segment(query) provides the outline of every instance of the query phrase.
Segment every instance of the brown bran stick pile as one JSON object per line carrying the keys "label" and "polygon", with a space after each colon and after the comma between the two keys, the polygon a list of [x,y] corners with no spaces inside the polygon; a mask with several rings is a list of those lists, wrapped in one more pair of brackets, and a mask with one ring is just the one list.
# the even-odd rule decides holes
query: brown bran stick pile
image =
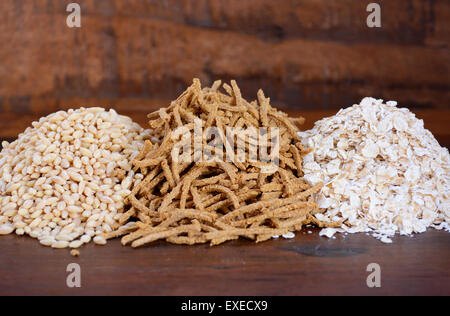
{"label": "brown bran stick pile", "polygon": [[[126,201],[129,209],[120,219],[122,226],[132,218],[140,219],[136,224],[103,237],[112,238],[125,235],[122,239],[122,244],[137,247],[162,239],[175,244],[188,244],[209,243],[213,246],[242,237],[261,242],[269,239],[273,236],[301,230],[303,225],[313,223],[320,226],[327,226],[311,215],[321,212],[311,196],[321,190],[321,184],[312,187],[302,179],[302,157],[307,154],[300,142],[296,125],[304,122],[303,118],[293,119],[272,107],[262,91],[258,91],[258,101],[248,102],[243,98],[235,81],[222,85],[226,93],[219,92],[221,81],[215,82],[211,88],[202,88],[199,80],[195,78],[193,84],[167,108],[163,108],[149,115],[152,139],[156,141],[147,140],[143,150],[133,163],[134,171],[144,174],[144,180],[135,186]],[[255,128],[279,128],[279,165],[276,172],[267,173],[268,162],[247,161],[225,162],[226,160],[206,162],[197,160],[195,149],[191,154],[192,162],[178,162],[172,160],[172,151],[177,141],[172,136],[177,127],[182,127],[193,134],[196,120],[201,120],[203,128],[216,127],[219,131],[226,148],[230,141],[225,135],[226,127]],[[246,138],[244,151],[247,155],[253,146],[254,139]],[[206,148],[209,141],[205,138],[199,140]]]}

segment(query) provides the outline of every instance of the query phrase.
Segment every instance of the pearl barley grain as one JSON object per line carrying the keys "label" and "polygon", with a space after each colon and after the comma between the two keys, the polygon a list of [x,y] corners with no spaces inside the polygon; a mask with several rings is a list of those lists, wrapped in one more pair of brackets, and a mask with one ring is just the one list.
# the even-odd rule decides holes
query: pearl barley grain
{"label": "pearl barley grain", "polygon": [[94,243],[98,245],[106,245],[107,241],[103,237],[97,236],[94,239]]}
{"label": "pearl barley grain", "polygon": [[0,225],[0,235],[6,235],[11,234],[14,230],[14,226],[10,224],[2,224],[4,225]]}
{"label": "pearl barley grain", "polygon": [[96,236],[121,226],[118,221],[123,210],[123,202],[117,200],[124,197],[122,184],[130,167],[129,161],[132,161],[141,150],[149,133],[127,117],[118,115],[114,110],[107,111],[101,108],[81,108],[76,110],[61,111],[40,119],[27,129],[11,144],[4,142],[0,157],[0,235],[12,234],[15,230],[17,235],[26,234],[38,239],[41,244],[55,248],[77,248],[93,239],[98,244],[106,244],[106,240]]}

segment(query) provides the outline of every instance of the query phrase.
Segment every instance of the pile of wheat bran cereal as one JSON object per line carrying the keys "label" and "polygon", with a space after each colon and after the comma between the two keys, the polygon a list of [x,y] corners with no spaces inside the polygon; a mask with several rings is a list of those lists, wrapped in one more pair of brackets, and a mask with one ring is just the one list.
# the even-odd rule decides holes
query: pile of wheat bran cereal
{"label": "pile of wheat bran cereal", "polygon": [[[249,102],[244,99],[235,81],[223,85],[225,92],[220,92],[221,82],[217,80],[212,87],[202,88],[198,79],[170,106],[149,115],[150,120],[151,136],[160,142],[147,141],[142,152],[133,162],[134,171],[144,175],[143,181],[134,187],[126,202],[131,207],[120,219],[121,225],[133,217],[139,218],[136,231],[123,237],[122,243],[138,247],[160,239],[177,244],[209,243],[215,245],[242,237],[260,242],[271,238],[275,235],[286,235],[299,230],[308,223],[323,224],[313,215],[320,212],[312,196],[320,190],[322,183],[312,186],[303,180],[302,157],[307,153],[301,144],[296,123],[302,123],[304,119],[289,119],[287,115],[271,107],[268,98],[259,90],[258,101]],[[216,161],[190,161],[182,163],[173,160],[172,151],[179,139],[173,137],[176,128],[185,128],[187,133],[194,131],[196,120],[200,120],[203,126],[217,128],[225,146],[230,140],[225,135],[226,127],[255,128],[279,128],[279,166],[273,172],[267,172],[268,162],[260,161],[227,161],[224,156]],[[111,239],[127,232],[119,230],[103,236]],[[248,154],[253,139],[246,138],[244,150]]]}

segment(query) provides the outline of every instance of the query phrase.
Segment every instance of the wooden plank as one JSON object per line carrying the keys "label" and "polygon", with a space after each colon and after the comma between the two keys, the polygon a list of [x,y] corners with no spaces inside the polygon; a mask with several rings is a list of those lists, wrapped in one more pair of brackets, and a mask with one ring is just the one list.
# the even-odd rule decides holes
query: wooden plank
{"label": "wooden plank", "polygon": [[432,17],[434,21],[427,36],[425,43],[428,46],[440,47],[449,48],[450,42],[450,2],[446,0],[435,0],[434,3],[434,8],[433,12]]}
{"label": "wooden plank", "polygon": [[[280,40],[288,38],[297,38],[355,43],[382,43],[423,44],[428,36],[433,34],[435,25],[439,22],[439,15],[450,12],[450,8],[445,0],[398,0],[394,1],[378,0],[382,10],[382,28],[374,31],[368,28],[366,24],[367,13],[366,8],[369,2],[349,0],[332,1],[326,0],[298,0],[294,1],[282,0],[278,1],[266,0],[171,0],[164,1],[140,0],[125,1],[119,0],[87,1],[80,1],[85,15],[105,17],[132,17],[142,19],[155,19],[203,28],[215,29],[253,35],[265,40]],[[64,12],[66,3],[56,0],[30,2],[16,1],[15,7],[21,6],[23,10],[32,9],[37,14],[56,14]]]}
{"label": "wooden plank", "polygon": [[[177,7],[165,7],[160,3],[148,1],[132,2],[129,6],[112,1],[100,3],[92,1],[86,2],[87,12],[80,30],[65,28],[66,14],[60,1],[30,2],[5,0],[0,16],[4,22],[0,24],[0,42],[9,43],[0,49],[0,98],[4,112],[17,112],[23,114],[42,112],[47,108],[34,109],[32,103],[38,98],[49,101],[49,108],[56,108],[58,100],[77,97],[86,98],[142,98],[173,99],[190,83],[193,77],[199,77],[207,84],[218,78],[237,78],[244,91],[252,95],[261,87],[271,96],[274,103],[291,108],[336,109],[369,95],[398,101],[412,107],[447,109],[450,102],[449,81],[450,54],[447,47],[436,44],[429,47],[418,41],[409,45],[396,41],[382,44],[371,41],[360,41],[350,45],[345,41],[295,36],[288,36],[278,41],[270,41],[249,31],[238,32],[243,22],[252,25],[252,18],[240,20],[240,14],[258,14],[274,7],[266,1],[254,6],[254,11],[246,1],[240,1],[228,6],[216,1],[220,15],[230,16],[230,21],[236,21],[230,29],[204,26],[189,17],[194,11],[189,1],[174,2],[186,14],[182,18],[164,14],[174,11]],[[422,20],[415,17],[428,14],[429,1],[412,1],[412,23],[420,24]],[[340,8],[334,19],[352,24],[346,9]],[[405,1],[391,9],[404,19]],[[447,25],[440,19],[438,36],[445,34]],[[277,22],[285,12],[281,7],[273,11]],[[289,5],[310,8],[304,0]],[[446,12],[448,4],[440,4],[440,10]],[[315,20],[317,14],[309,13]]]}
{"label": "wooden plank", "polygon": [[[213,248],[207,245],[191,246],[179,246],[158,242],[144,248],[136,249],[121,246],[118,240],[111,241],[104,247],[89,245],[81,249],[81,257],[72,258],[67,250],[55,250],[43,247],[35,240],[27,237],[9,236],[0,236],[0,295],[156,295],[205,296],[326,295],[448,295],[450,291],[450,275],[448,271],[450,234],[431,230],[413,237],[403,236],[394,238],[394,244],[386,245],[364,234],[337,236],[336,240],[319,237],[316,229],[307,229],[291,240],[273,240],[258,244],[243,240],[228,243]],[[79,263],[81,270],[81,288],[68,288],[65,281],[68,276],[66,269],[68,263]],[[366,270],[369,263],[378,263],[381,268],[381,288],[369,289],[366,282],[369,274]]]}

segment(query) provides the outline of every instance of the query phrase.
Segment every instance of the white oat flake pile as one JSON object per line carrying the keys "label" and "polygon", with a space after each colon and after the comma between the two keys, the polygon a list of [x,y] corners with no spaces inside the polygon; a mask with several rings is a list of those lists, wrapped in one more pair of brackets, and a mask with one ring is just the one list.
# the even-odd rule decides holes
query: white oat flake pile
{"label": "white oat flake pile", "polygon": [[[336,231],[352,233],[367,232],[387,243],[393,242],[390,238],[396,234],[407,235],[424,232],[429,227],[448,230],[450,219],[450,157],[448,149],[441,147],[430,131],[424,129],[424,123],[406,108],[398,108],[396,102],[391,101],[384,105],[383,100],[364,98],[360,104],[340,111],[334,116],[318,121],[312,130],[301,133],[305,146],[314,150],[304,158],[304,166],[305,178],[313,184],[324,182],[324,187],[317,197],[320,208],[328,209],[325,213],[316,215],[319,220],[332,222],[343,221],[342,229]],[[336,230],[326,229],[320,235],[332,236]]]}

